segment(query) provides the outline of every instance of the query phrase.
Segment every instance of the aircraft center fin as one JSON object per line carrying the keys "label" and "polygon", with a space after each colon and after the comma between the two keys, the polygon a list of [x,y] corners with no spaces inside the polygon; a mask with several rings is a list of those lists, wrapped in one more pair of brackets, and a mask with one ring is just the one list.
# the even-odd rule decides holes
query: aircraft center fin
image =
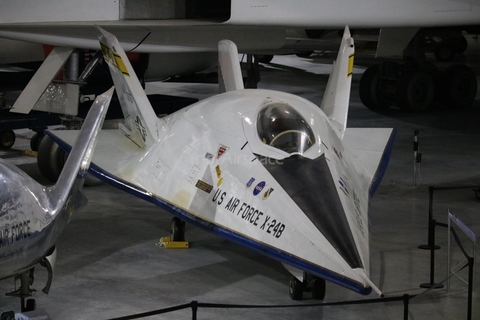
{"label": "aircraft center fin", "polygon": [[333,126],[336,130],[337,135],[343,139],[347,122],[353,66],[354,54],[354,41],[350,34],[348,26],[346,26],[343,35],[339,51],[327,84],[321,105],[321,108],[331,121]]}
{"label": "aircraft center fin", "polygon": [[125,119],[125,124],[120,126],[120,130],[139,147],[147,149],[153,145],[159,139],[160,133],[160,129],[159,120],[152,107],[125,52],[114,35],[97,26],[99,34],[99,39],[103,54],[105,60],[109,66],[110,71]]}
{"label": "aircraft center fin", "polygon": [[229,40],[222,40],[218,43],[219,65],[219,80],[220,92],[225,92],[244,89],[243,80],[240,65],[238,58],[238,51],[237,47],[235,43]]}

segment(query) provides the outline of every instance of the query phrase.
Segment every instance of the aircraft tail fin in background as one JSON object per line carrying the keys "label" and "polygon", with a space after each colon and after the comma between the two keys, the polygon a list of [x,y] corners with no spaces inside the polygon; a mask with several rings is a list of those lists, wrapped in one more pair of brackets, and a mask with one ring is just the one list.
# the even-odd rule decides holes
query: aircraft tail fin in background
{"label": "aircraft tail fin in background", "polygon": [[354,49],[354,42],[348,27],[346,25],[339,51],[327,84],[323,98],[321,108],[332,122],[333,126],[337,129],[336,132],[339,137],[343,139],[347,121],[353,67]]}
{"label": "aircraft tail fin in background", "polygon": [[240,65],[238,58],[238,51],[235,43],[229,40],[221,40],[218,45],[219,63],[219,78],[220,92],[225,92],[244,89],[243,80]]}
{"label": "aircraft tail fin in background", "polygon": [[125,119],[125,124],[120,126],[120,130],[133,142],[141,148],[148,149],[152,144],[158,140],[160,131],[159,120],[153,109],[137,76],[124,51],[120,45],[116,37],[99,27],[97,27],[99,34],[99,40],[104,56],[104,60],[108,63],[110,71],[122,109]]}
{"label": "aircraft tail fin in background", "polygon": [[[55,203],[57,208],[56,213],[66,204],[69,194],[74,193],[83,186],[83,178],[86,174],[90,165],[97,140],[98,131],[100,131],[114,91],[113,87],[103,94],[98,96],[92,106],[83,124],[80,132],[58,179],[55,185],[49,188],[48,196],[52,204]],[[52,135],[48,132],[48,136]]]}

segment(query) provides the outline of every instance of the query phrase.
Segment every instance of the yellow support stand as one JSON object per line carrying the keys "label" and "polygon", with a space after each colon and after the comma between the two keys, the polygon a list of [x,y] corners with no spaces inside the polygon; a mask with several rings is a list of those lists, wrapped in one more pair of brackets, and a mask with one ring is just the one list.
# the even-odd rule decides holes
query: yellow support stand
{"label": "yellow support stand", "polygon": [[168,236],[160,238],[160,239],[158,243],[156,243],[157,246],[164,247],[168,249],[185,249],[189,248],[189,242],[185,241],[170,241],[170,237]]}
{"label": "yellow support stand", "polygon": [[38,153],[36,151],[28,150],[24,150],[22,153],[23,156],[27,156],[36,158]]}

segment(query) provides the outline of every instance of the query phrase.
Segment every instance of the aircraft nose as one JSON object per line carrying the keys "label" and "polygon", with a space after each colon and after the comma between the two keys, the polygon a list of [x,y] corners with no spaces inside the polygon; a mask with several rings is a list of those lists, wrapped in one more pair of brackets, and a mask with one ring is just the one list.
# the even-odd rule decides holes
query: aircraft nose
{"label": "aircraft nose", "polygon": [[281,161],[260,161],[303,212],[334,247],[352,268],[363,268],[354,239],[338,194],[338,188],[332,177],[327,161],[324,155],[312,160],[296,154]]}

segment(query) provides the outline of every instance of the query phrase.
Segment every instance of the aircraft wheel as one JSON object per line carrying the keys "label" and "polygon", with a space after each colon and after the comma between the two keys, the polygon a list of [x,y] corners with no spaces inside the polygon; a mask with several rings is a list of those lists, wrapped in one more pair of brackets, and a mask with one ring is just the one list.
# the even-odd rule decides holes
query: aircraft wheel
{"label": "aircraft wheel", "polygon": [[422,111],[430,107],[434,97],[434,82],[432,77],[427,71],[406,71],[398,78],[396,86],[396,98],[398,105],[402,110],[409,111]]}
{"label": "aircraft wheel", "polygon": [[173,217],[171,221],[171,241],[185,241],[185,222],[180,219],[176,217]]}
{"label": "aircraft wheel", "polygon": [[0,149],[9,149],[14,145],[15,141],[15,133],[11,130],[8,130],[4,131],[0,131]]}
{"label": "aircraft wheel", "polygon": [[32,151],[36,151],[38,152],[39,145],[44,136],[44,134],[42,133],[38,133],[37,131],[32,137],[30,141],[30,146]]}
{"label": "aircraft wheel", "polygon": [[313,283],[312,290],[312,295],[313,299],[318,300],[324,300],[326,293],[326,282],[325,280],[320,278],[316,278]]}
{"label": "aircraft wheel", "polygon": [[435,58],[439,61],[444,62],[448,62],[453,60],[455,56],[456,53],[454,48],[453,45],[447,42],[442,42],[435,46],[434,52]]}
{"label": "aircraft wheel", "polygon": [[302,300],[303,296],[304,288],[303,282],[299,281],[297,278],[292,275],[290,278],[289,285],[289,293],[292,300]]}
{"label": "aircraft wheel", "polygon": [[373,111],[379,111],[387,109],[390,106],[380,97],[379,79],[380,65],[373,65],[368,68],[363,74],[360,80],[359,87],[359,93],[361,102],[369,109]]}
{"label": "aircraft wheel", "polygon": [[472,69],[464,65],[452,65],[447,68],[442,75],[442,81],[440,93],[443,95],[443,100],[450,106],[457,108],[464,108],[469,106],[474,102],[477,92],[477,81],[476,76]]}
{"label": "aircraft wheel", "polygon": [[453,40],[454,48],[456,54],[463,54],[466,50],[468,48],[468,44],[467,39],[463,36],[459,36],[461,37],[456,38]]}
{"label": "aircraft wheel", "polygon": [[48,136],[44,136],[41,141],[39,145],[38,151],[37,160],[38,167],[42,175],[47,179],[52,182],[56,182],[62,170],[66,160],[67,156],[65,152],[50,138]]}

